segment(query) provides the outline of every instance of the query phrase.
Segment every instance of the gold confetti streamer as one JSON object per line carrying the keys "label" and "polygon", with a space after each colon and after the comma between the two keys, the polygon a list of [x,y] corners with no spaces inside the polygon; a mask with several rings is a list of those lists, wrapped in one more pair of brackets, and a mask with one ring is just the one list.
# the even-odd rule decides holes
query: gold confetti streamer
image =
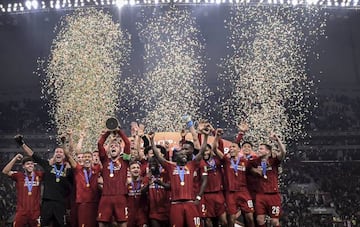
{"label": "gold confetti streamer", "polygon": [[113,116],[118,109],[121,69],[126,64],[129,54],[130,46],[129,37],[126,32],[122,31],[119,24],[113,22],[112,17],[108,14],[100,10],[92,9],[78,10],[64,17],[55,29],[57,35],[53,42],[49,59],[45,62],[38,62],[44,66],[45,79],[42,81],[43,93],[43,98],[46,99],[50,108],[50,115],[53,119],[53,125],[56,127],[58,135],[64,133],[68,127],[74,131],[74,138],[77,139],[81,131],[85,129],[86,137],[83,146],[83,151],[91,151],[96,149],[96,142],[101,131],[105,126],[105,122],[108,117]]}
{"label": "gold confetti streamer", "polygon": [[232,128],[236,122],[243,120],[249,123],[251,129],[247,134],[246,139],[255,142],[268,142],[268,135],[272,130],[287,140],[294,139],[304,135],[304,126],[306,122],[306,117],[313,106],[309,100],[309,95],[314,92],[313,81],[306,71],[306,58],[309,53],[310,48],[324,32],[325,24],[325,19],[321,17],[318,8],[296,8],[289,6],[238,6],[232,8],[230,19],[225,24],[230,33],[228,40],[229,49],[234,53],[226,57],[221,65],[223,69],[221,80],[226,81],[226,84],[231,85],[230,98],[220,100],[222,107],[226,110],[223,114],[224,119],[228,119],[227,124]]}

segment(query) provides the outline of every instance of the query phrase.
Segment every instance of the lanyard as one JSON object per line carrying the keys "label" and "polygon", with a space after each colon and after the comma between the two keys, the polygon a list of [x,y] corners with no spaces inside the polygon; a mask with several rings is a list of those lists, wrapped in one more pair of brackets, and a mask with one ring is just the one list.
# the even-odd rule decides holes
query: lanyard
{"label": "lanyard", "polygon": [[56,182],[60,182],[60,177],[62,174],[64,168],[64,164],[61,164],[60,170],[59,171],[54,163],[53,167],[55,172],[56,178]]}
{"label": "lanyard", "polygon": [[33,172],[32,175],[31,182],[30,182],[27,174],[25,174],[25,180],[28,190],[28,195],[31,195],[32,193],[32,189],[34,181],[34,177],[35,175]]}
{"label": "lanyard", "polygon": [[86,183],[86,187],[90,187],[90,181],[92,174],[91,168],[90,171],[89,175],[88,172],[86,169],[83,169],[84,174]]}

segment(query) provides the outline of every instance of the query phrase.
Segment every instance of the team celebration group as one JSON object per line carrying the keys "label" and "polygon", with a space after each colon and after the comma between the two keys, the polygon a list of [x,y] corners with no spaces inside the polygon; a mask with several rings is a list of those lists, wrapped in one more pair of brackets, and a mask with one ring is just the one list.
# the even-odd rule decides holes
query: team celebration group
{"label": "team celebration group", "polygon": [[[98,151],[83,151],[82,144],[87,135],[84,131],[77,135],[78,141],[74,141],[72,129],[68,129],[60,139],[61,143],[55,150],[53,157],[49,160],[44,159],[30,148],[22,135],[16,135],[15,140],[25,154],[17,154],[4,168],[2,172],[16,182],[17,206],[13,227],[29,226],[77,226],[81,227],[110,226],[140,226],[165,227],[234,226],[238,217],[242,214],[245,226],[266,226],[266,219],[270,220],[272,226],[280,226],[279,218],[281,214],[281,199],[278,182],[279,168],[286,152],[284,146],[278,136],[271,132],[269,136],[270,143],[253,144],[242,139],[249,127],[246,123],[239,124],[239,134],[230,144],[228,149],[224,149],[223,130],[219,128],[214,129],[209,122],[200,121],[196,128],[191,118],[185,118],[187,129],[181,131],[181,140],[176,148],[171,148],[167,142],[162,145],[156,144],[154,132],[144,133],[144,125],[131,124],[131,134],[129,138],[119,127],[102,131],[98,141]],[[21,161],[23,171],[14,171],[13,168],[17,161]],[[185,139],[187,133],[191,133],[192,140]],[[69,206],[70,214],[65,215]],[[42,168],[35,168],[36,164]]]}

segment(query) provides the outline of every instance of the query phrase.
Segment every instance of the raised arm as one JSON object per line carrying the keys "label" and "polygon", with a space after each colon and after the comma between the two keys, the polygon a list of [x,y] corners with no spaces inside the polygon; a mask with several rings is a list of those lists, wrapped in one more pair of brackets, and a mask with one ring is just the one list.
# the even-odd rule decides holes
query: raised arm
{"label": "raised arm", "polygon": [[131,145],[130,141],[124,132],[119,128],[117,131],[119,135],[123,141],[125,145],[124,149],[124,153],[129,154],[130,154],[130,151]]}
{"label": "raised arm", "polygon": [[74,158],[72,154],[70,152],[68,148],[69,147],[64,147],[64,151],[65,155],[67,158],[72,168],[76,168],[77,164],[77,162]]}
{"label": "raised arm", "polygon": [[75,148],[75,150],[76,154],[77,154],[81,153],[83,142],[86,135],[84,131],[82,131],[81,133],[80,131],[79,139],[77,144]]}
{"label": "raised arm", "polygon": [[108,156],[107,155],[105,148],[104,149],[104,144],[108,136],[110,135],[110,131],[106,130],[102,131],[102,132],[98,141],[98,149],[100,158],[103,159],[103,158]]}
{"label": "raised arm", "polygon": [[23,136],[18,134],[18,135],[15,136],[14,139],[17,144],[21,147],[28,156],[32,156],[34,153],[30,147],[29,147],[25,144]]}
{"label": "raised arm", "polygon": [[197,161],[201,161],[203,159],[203,155],[206,149],[208,138],[210,133],[211,133],[210,127],[209,125],[211,124],[209,124],[203,128],[200,129],[201,134],[205,135],[204,136],[204,140],[200,148],[200,149],[199,153],[195,156],[195,160]]}
{"label": "raised arm", "polygon": [[182,118],[183,122],[187,123],[186,124],[186,126],[189,130],[192,136],[194,147],[195,149],[199,150],[200,148],[200,143],[198,138],[198,134],[194,126],[194,122],[192,121],[191,116],[187,115],[184,115]]}
{"label": "raised arm", "polygon": [[237,136],[235,142],[239,144],[243,138],[244,134],[249,130],[249,127],[247,123],[245,122],[240,122],[239,126],[238,124],[238,129],[239,131]]}
{"label": "raised arm", "polygon": [[223,130],[221,128],[217,128],[219,129],[216,129],[215,133],[215,137],[213,142],[212,145],[213,152],[221,159],[225,158],[224,157],[224,153],[223,153],[218,149],[218,145],[219,141],[221,138],[223,134]]}
{"label": "raised arm", "polygon": [[15,172],[11,171],[13,167],[16,162],[22,160],[23,156],[24,155],[18,154],[17,155],[3,168],[2,173],[3,173],[9,176],[10,176]]}
{"label": "raised arm", "polygon": [[155,156],[160,163],[161,164],[163,164],[169,162],[169,161],[164,158],[161,154],[160,149],[157,148],[154,141],[155,133],[151,132],[147,135],[149,135],[150,143]]}
{"label": "raised arm", "polygon": [[286,149],[285,146],[280,139],[275,133],[271,133],[270,139],[275,142],[279,149],[279,152],[275,154],[278,160],[282,161],[284,158],[286,153]]}

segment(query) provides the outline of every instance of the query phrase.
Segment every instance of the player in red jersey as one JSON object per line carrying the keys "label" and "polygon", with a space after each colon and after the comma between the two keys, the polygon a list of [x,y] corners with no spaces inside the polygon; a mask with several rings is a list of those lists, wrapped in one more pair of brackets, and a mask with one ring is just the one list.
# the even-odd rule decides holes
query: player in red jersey
{"label": "player in red jersey", "polygon": [[148,211],[147,200],[147,196],[144,189],[147,184],[147,178],[142,178],[140,174],[141,172],[140,167],[141,163],[137,161],[133,162],[130,162],[129,166],[130,178],[128,178],[127,186],[128,192],[128,196],[127,200],[128,204],[128,216],[127,227],[146,227],[148,223],[147,216]]}
{"label": "player in red jersey", "polygon": [[100,165],[93,165],[93,160],[91,152],[87,152],[83,153],[82,165],[75,161],[68,149],[65,149],[65,153],[71,165],[74,170],[74,176],[76,187],[77,220],[78,226],[81,227],[97,227],[96,215],[97,217],[97,211],[100,194],[97,181],[101,170]]}
{"label": "player in red jersey", "polygon": [[[149,158],[149,169],[150,171],[148,176],[149,180],[148,179],[149,184],[147,185],[148,189],[149,211],[149,215],[150,223],[152,227],[169,227],[170,198],[170,186],[167,174],[162,166],[160,165],[155,157]],[[159,145],[156,146],[163,151],[162,152],[166,151],[164,147],[159,148]]]}
{"label": "player in red jersey", "polygon": [[[206,131],[205,130],[201,133],[205,133],[204,143],[194,160],[188,162],[189,151],[193,149],[189,143],[183,143],[181,150],[176,152],[176,163],[166,160],[160,153],[159,149],[155,145],[153,132],[149,135],[153,150],[155,155],[168,174],[171,189],[170,193],[171,195],[170,218],[170,226],[177,227],[181,227],[186,225],[189,227],[202,227],[197,205],[201,199],[201,194],[195,196],[194,193],[194,180],[193,182],[194,171],[199,168],[200,162],[203,156],[203,152],[206,146],[207,140],[210,130]],[[199,193],[203,193],[205,187],[202,185]]]}
{"label": "player in red jersey", "polygon": [[222,129],[216,129],[215,140],[213,150],[221,160],[222,159],[224,167],[225,183],[226,187],[225,194],[228,214],[230,215],[228,222],[230,226],[234,226],[237,212],[238,212],[238,208],[245,213],[245,217],[247,226],[254,226],[253,214],[254,210],[252,200],[247,188],[246,175],[248,165],[248,161],[244,156],[239,156],[240,148],[239,144],[233,142],[229,149],[230,158],[226,156],[221,152],[217,149],[217,145],[220,138],[222,134]]}
{"label": "player in red jersey", "polygon": [[271,217],[271,221],[272,225],[276,227],[280,226],[279,218],[281,213],[281,199],[279,191],[278,180],[278,168],[286,153],[285,147],[282,143],[278,136],[272,133],[270,139],[275,142],[279,149],[278,153],[273,151],[271,146],[267,144],[260,144],[258,152],[259,157],[255,159],[251,162],[252,171],[258,175],[259,186],[259,190],[256,195],[256,199],[255,210],[256,208],[258,226],[262,227],[265,226],[265,215],[269,215]]}
{"label": "player in red jersey", "polygon": [[121,152],[120,141],[116,139],[111,140],[108,146],[108,154],[104,147],[104,143],[112,131],[106,130],[101,136],[98,142],[98,148],[101,162],[103,166],[101,173],[103,180],[102,196],[99,203],[97,219],[100,227],[104,226],[112,221],[112,217],[114,214],[115,221],[119,223],[119,226],[126,226],[128,215],[127,201],[126,197],[128,192],[126,188],[128,164],[130,149],[130,141],[122,130],[119,129],[113,132],[120,136],[125,145],[123,154]]}
{"label": "player in red jersey", "polygon": [[225,205],[225,199],[223,193],[223,179],[222,164],[220,159],[216,156],[212,150],[212,146],[208,144],[204,153],[204,158],[203,158],[207,165],[208,179],[207,186],[205,190],[203,198],[204,198],[204,203],[202,209],[206,211],[206,221],[205,223],[207,227],[213,227],[212,219],[218,218],[218,224],[221,226],[227,226],[226,212]]}
{"label": "player in red jersey", "polygon": [[[40,216],[40,212],[41,190],[40,183],[43,177],[43,173],[39,171],[34,171],[34,160],[30,157],[24,157],[20,154],[18,154],[3,168],[2,172],[7,175],[16,182],[16,189],[17,199],[16,212],[13,227],[21,227],[25,226],[36,227],[40,224],[38,221]],[[22,160],[22,167],[24,172],[11,171],[15,163]]]}

